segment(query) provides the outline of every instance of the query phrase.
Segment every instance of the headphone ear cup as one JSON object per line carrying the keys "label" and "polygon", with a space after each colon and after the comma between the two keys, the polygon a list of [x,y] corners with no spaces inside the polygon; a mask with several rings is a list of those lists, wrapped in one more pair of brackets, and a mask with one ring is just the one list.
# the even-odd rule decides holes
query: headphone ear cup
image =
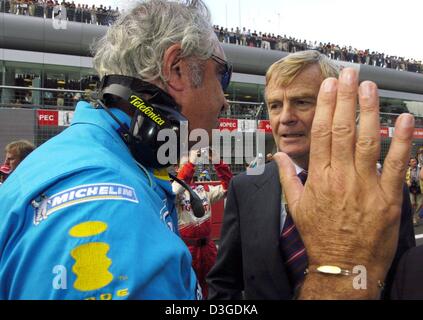
{"label": "headphone ear cup", "polygon": [[158,150],[162,144],[162,142],[157,141],[157,137],[160,130],[159,126],[155,123],[149,119],[142,116],[138,114],[133,118],[133,122],[130,130],[131,134],[131,138],[128,145],[132,154],[137,161],[145,166],[155,168],[160,168],[167,166],[160,164],[157,158],[157,154]]}
{"label": "headphone ear cup", "polygon": [[[158,141],[159,132],[163,129],[172,130],[176,135],[176,141],[175,150],[178,154],[180,151],[180,134],[181,130],[180,127],[182,119],[177,118],[174,114],[165,112],[169,111],[162,107],[160,108],[156,106],[157,109],[162,111],[162,115],[166,120],[168,124],[162,127],[150,118],[145,116],[141,111],[137,111],[132,119],[130,134],[131,138],[128,145],[133,156],[138,162],[149,167],[157,168],[158,169],[167,167],[173,163],[169,163],[163,164],[159,162],[157,154],[161,146],[162,146],[169,141]],[[167,155],[171,158],[171,155]]]}

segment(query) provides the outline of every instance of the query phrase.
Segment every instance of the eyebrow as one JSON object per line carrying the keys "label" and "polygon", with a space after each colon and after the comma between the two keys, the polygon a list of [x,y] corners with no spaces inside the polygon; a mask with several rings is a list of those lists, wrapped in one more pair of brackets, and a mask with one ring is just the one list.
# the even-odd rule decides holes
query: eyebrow
{"label": "eyebrow", "polygon": [[310,94],[307,94],[303,95],[295,95],[291,97],[290,96],[290,100],[306,99],[310,99],[317,100],[317,96]]}
{"label": "eyebrow", "polygon": [[[306,93],[307,94],[302,94],[294,95],[290,97],[289,96],[289,100],[293,100],[306,99],[310,99],[317,100],[317,98],[316,96],[312,94]],[[266,102],[269,103],[278,102],[282,102],[282,100],[277,97],[274,97],[270,96],[272,97],[266,99]]]}

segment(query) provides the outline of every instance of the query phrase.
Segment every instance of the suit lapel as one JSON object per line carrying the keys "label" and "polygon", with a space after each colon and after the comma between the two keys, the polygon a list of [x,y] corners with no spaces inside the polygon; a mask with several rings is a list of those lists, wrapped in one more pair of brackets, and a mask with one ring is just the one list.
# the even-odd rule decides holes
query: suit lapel
{"label": "suit lapel", "polygon": [[275,286],[288,285],[285,269],[283,264],[279,246],[281,207],[281,190],[278,169],[276,163],[272,162],[266,169],[266,173],[263,176],[263,180],[256,182],[257,190],[255,194],[250,201],[251,205],[251,214],[257,223],[252,229],[258,231],[256,240],[258,252],[265,253],[263,261],[266,264],[269,274],[273,277]]}

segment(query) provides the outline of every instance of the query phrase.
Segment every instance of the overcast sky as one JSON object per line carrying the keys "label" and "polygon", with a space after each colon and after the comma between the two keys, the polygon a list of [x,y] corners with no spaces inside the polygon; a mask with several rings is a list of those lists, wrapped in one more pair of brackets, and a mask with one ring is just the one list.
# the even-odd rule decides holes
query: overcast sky
{"label": "overcast sky", "polygon": [[[301,39],[322,42],[329,42],[341,45],[350,45],[358,49],[368,49],[392,55],[423,60],[423,38],[421,34],[423,23],[423,0],[378,0],[356,1],[326,0],[205,0],[212,13],[213,24],[230,28],[239,26],[259,31],[285,35]],[[126,7],[138,0],[80,0],[80,3]]]}

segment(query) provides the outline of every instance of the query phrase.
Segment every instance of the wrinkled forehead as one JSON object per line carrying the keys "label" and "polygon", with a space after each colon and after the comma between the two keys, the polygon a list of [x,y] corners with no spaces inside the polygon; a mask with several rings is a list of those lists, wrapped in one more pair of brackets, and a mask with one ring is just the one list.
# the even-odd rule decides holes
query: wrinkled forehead
{"label": "wrinkled forehead", "polygon": [[265,98],[267,99],[274,94],[277,94],[283,91],[288,91],[291,95],[300,96],[317,96],[323,79],[322,73],[318,65],[314,64],[287,74],[285,71],[276,70],[271,76],[265,88]]}

